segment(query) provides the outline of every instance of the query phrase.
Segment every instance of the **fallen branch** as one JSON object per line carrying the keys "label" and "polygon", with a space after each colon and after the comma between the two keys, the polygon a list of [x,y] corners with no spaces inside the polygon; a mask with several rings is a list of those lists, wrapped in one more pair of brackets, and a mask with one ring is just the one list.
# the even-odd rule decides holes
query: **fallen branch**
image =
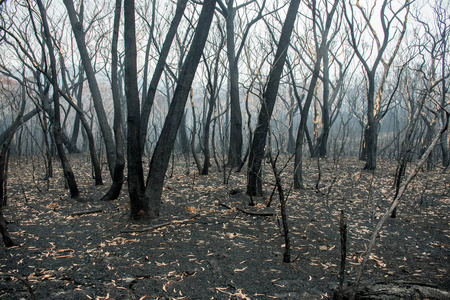
{"label": "fallen branch", "polygon": [[225,203],[219,201],[219,205],[223,206],[229,209],[231,209],[233,208],[229,205]]}
{"label": "fallen branch", "polygon": [[98,213],[102,213],[103,211],[103,209],[94,209],[90,210],[82,211],[72,213],[71,216],[78,216],[82,215]]}
{"label": "fallen branch", "polygon": [[240,211],[247,214],[251,215],[260,216],[272,216],[275,214],[273,210],[268,210],[266,207],[265,210],[259,210],[256,208],[255,207],[247,208],[236,206],[234,207],[230,205],[219,201],[219,205],[220,205],[228,209],[232,209],[235,208]]}
{"label": "fallen branch", "polygon": [[130,229],[122,230],[119,232],[124,233],[128,233],[143,232],[150,231],[164,227],[169,225],[173,222],[167,222],[163,223],[149,227],[138,229]]}
{"label": "fallen branch", "polygon": [[420,159],[416,166],[411,172],[404,182],[400,187],[391,204],[380,219],[373,231],[370,241],[364,254],[363,255],[361,264],[355,280],[355,284],[353,287],[353,295],[351,295],[350,299],[355,299],[359,283],[362,277],[363,271],[366,266],[380,231],[388,217],[389,217],[399,204],[402,197],[407,188],[411,182],[422,168],[423,164],[427,161],[428,157],[432,151],[438,143],[443,133],[447,130],[449,115],[447,112],[446,118],[446,122],[442,126],[438,133],[434,138],[432,142]]}
{"label": "fallen branch", "polygon": [[[375,299],[373,300],[382,299],[450,299],[450,294],[449,292],[438,287],[428,285],[420,283],[396,282],[389,283],[370,283],[362,285],[355,297],[362,299]],[[348,297],[348,293],[343,296]]]}
{"label": "fallen branch", "polygon": [[274,211],[270,210],[260,210],[248,209],[236,206],[237,209],[242,212],[250,215],[261,216],[272,216],[274,215]]}
{"label": "fallen branch", "polygon": [[32,288],[30,284],[26,278],[14,273],[6,273],[0,272],[0,277],[14,277],[23,283],[30,295],[30,299],[35,300],[36,298],[33,292]]}

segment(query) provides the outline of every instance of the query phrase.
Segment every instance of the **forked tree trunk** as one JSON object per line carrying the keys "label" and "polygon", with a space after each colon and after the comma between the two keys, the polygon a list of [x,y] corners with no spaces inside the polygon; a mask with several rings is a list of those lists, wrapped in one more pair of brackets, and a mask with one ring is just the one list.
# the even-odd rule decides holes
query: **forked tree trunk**
{"label": "forked tree trunk", "polygon": [[26,101],[25,100],[25,89],[23,86],[22,93],[22,103],[21,108],[18,115],[13,123],[9,128],[9,135],[1,145],[0,156],[0,234],[2,235],[3,241],[6,247],[11,247],[15,245],[11,238],[7,229],[7,225],[3,213],[3,207],[5,204],[5,192],[4,188],[6,181],[7,155],[8,150],[13,137],[17,129],[23,121],[22,119],[25,108]]}
{"label": "forked tree trunk", "polygon": [[112,132],[107,119],[106,113],[104,109],[101,93],[95,75],[87,48],[85,38],[85,33],[82,22],[78,17],[83,15],[83,11],[78,15],[75,10],[73,0],[63,0],[65,6],[66,6],[73,33],[75,38],[88,82],[91,93],[94,106],[105,146],[108,165],[110,173],[113,176],[116,160],[115,145]]}
{"label": "forked tree trunk", "polygon": [[[294,176],[294,189],[299,189],[304,188],[302,167],[303,161],[303,146],[304,136],[307,132],[307,126],[306,128],[308,114],[311,103],[313,99],[316,87],[316,84],[320,74],[320,69],[324,51],[328,51],[326,46],[328,35],[336,8],[339,1],[335,0],[331,11],[328,13],[325,28],[322,34],[322,41],[319,47],[317,45],[317,56],[313,71],[312,78],[309,85],[308,91],[304,105],[301,111],[301,118],[297,135],[295,153]],[[313,7],[313,20],[315,20],[316,14],[315,7]]]}
{"label": "forked tree trunk", "polygon": [[198,22],[193,40],[185,61],[181,70],[171,104],[160,135],[151,160],[149,173],[147,179],[147,184],[145,194],[149,202],[150,216],[155,217],[159,216],[162,192],[165,175],[178,130],[183,114],[188,95],[206,42],[213,17],[215,9],[216,0],[204,0],[203,7]]}
{"label": "forked tree trunk", "polygon": [[111,81],[114,109],[114,121],[113,128],[115,137],[116,153],[116,162],[113,174],[112,183],[110,188],[106,194],[102,198],[102,200],[113,200],[118,198],[123,184],[124,178],[123,173],[125,165],[124,142],[121,125],[122,113],[121,108],[119,87],[118,84],[118,53],[117,48],[121,14],[122,0],[116,0],[116,4],[113,29],[112,45],[111,74]]}
{"label": "forked tree trunk", "polygon": [[[187,0],[181,0],[177,2],[177,6],[175,14],[168,31],[158,59],[158,61],[154,71],[152,79],[147,91],[145,100],[142,106],[141,119],[141,142],[142,146],[141,151],[143,153],[146,140],[148,123],[151,110],[156,94],[158,84],[162,75],[171,46],[174,38],[177,32],[177,29],[186,8]],[[145,85],[143,88],[146,89]]]}
{"label": "forked tree trunk", "polygon": [[285,63],[291,36],[300,3],[300,0],[292,0],[289,7],[279,40],[277,51],[274,58],[274,63],[271,68],[267,85],[263,95],[263,101],[258,118],[258,122],[254,134],[248,161],[249,169],[247,175],[247,194],[254,196],[260,196],[263,194],[261,172],[262,162],[264,155],[264,150],[270,121],[276,100],[282,71]]}
{"label": "forked tree trunk", "polygon": [[242,136],[242,118],[240,106],[239,87],[239,73],[236,55],[235,54],[235,36],[234,23],[236,11],[232,0],[228,1],[228,6],[226,19],[227,41],[227,54],[229,66],[230,88],[230,140],[228,156],[228,163],[231,167],[238,166],[241,160],[242,144],[243,139]]}
{"label": "forked tree trunk", "polygon": [[148,202],[144,196],[144,189],[145,191],[142,162],[140,122],[140,115],[139,96],[137,80],[137,68],[136,64],[137,58],[135,20],[135,4],[134,0],[125,0],[124,5],[124,20],[125,58],[125,92],[127,100],[127,111],[128,115],[127,128],[127,136],[128,179],[128,183],[130,202],[130,218],[135,219],[148,218]]}
{"label": "forked tree trunk", "polygon": [[58,153],[62,165],[64,176],[69,187],[71,198],[79,199],[79,192],[73,172],[63,146],[61,138],[61,134],[60,109],[58,79],[56,69],[56,59],[54,54],[52,41],[47,21],[46,12],[41,0],[37,0],[38,5],[42,20],[46,45],[48,49],[50,60],[51,78],[53,90],[54,116],[53,132]]}

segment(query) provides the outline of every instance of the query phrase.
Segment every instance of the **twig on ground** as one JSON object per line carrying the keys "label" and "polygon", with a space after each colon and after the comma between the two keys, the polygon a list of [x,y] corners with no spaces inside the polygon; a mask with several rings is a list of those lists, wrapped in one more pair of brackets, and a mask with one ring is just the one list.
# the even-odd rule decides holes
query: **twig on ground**
{"label": "twig on ground", "polygon": [[0,272],[0,277],[14,277],[16,278],[23,283],[30,295],[30,299],[35,300],[36,298],[34,294],[31,286],[27,279],[17,274],[13,273],[6,273]]}
{"label": "twig on ground", "polygon": [[242,212],[250,215],[261,216],[273,216],[274,214],[274,212],[273,211],[269,211],[259,210],[258,211],[254,210],[250,210],[236,206],[238,207],[235,208]]}
{"label": "twig on ground", "polygon": [[167,222],[159,224],[153,226],[139,229],[131,229],[121,230],[120,233],[129,233],[142,232],[151,231],[163,227],[167,226],[173,223],[171,222]]}
{"label": "twig on ground", "polygon": [[72,213],[71,216],[79,216],[88,214],[101,213],[103,212],[103,209],[93,209],[91,210],[81,211]]}

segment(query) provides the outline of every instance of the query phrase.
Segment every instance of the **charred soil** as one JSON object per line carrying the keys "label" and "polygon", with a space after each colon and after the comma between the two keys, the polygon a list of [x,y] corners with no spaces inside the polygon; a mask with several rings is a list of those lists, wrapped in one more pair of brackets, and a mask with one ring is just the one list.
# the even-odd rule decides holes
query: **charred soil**
{"label": "charred soil", "polygon": [[[54,177],[46,181],[41,158],[11,158],[8,186],[8,205],[4,210],[11,236],[17,245],[10,248],[0,247],[0,299],[102,299],[312,299],[331,298],[333,289],[337,287],[340,265],[339,216],[342,209],[345,213],[348,231],[345,283],[352,282],[373,229],[392,200],[395,161],[379,161],[379,168],[376,172],[363,171],[363,162],[353,159],[308,161],[305,166],[306,190],[290,190],[291,172],[289,168],[281,175],[286,195],[292,252],[292,263],[283,263],[284,240],[277,193],[272,193],[275,183],[268,163],[264,171],[266,197],[255,199],[256,206],[248,207],[249,198],[245,193],[246,173],[220,173],[213,170],[209,176],[201,176],[181,159],[167,174],[162,203],[162,214],[158,219],[145,222],[130,222],[126,183],[119,199],[108,203],[99,200],[108,188],[108,181],[104,186],[94,187],[89,162],[86,156],[79,155],[70,157],[79,186],[83,190],[82,201],[70,200],[56,161]],[[437,167],[433,170],[420,172],[399,205],[397,218],[388,220],[380,234],[363,278],[363,284],[388,283],[412,283],[450,290],[450,277],[450,173]],[[318,182],[318,162],[322,173]],[[271,207],[266,207],[272,194]]]}

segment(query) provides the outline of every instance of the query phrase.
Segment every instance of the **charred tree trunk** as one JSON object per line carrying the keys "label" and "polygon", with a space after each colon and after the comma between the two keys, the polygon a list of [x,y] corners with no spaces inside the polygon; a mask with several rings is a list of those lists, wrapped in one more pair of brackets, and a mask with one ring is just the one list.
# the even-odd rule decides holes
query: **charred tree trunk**
{"label": "charred tree trunk", "polygon": [[[177,6],[176,10],[175,15],[171,23],[169,30],[167,34],[162,48],[159,54],[159,58],[149,87],[146,96],[145,100],[142,106],[141,117],[141,140],[142,146],[141,150],[143,152],[146,140],[147,130],[151,109],[153,105],[154,99],[156,95],[157,87],[165,67],[167,58],[174,38],[177,32],[178,27],[185,10],[187,2],[187,0],[181,0],[177,2]],[[143,88],[146,89],[145,85]]]}
{"label": "charred tree trunk", "polygon": [[327,156],[327,149],[328,139],[330,128],[330,107],[329,100],[330,92],[329,73],[329,69],[328,46],[323,49],[323,92],[322,115],[322,131],[319,137],[318,142],[318,153],[319,157],[324,158]]}
{"label": "charred tree trunk", "polygon": [[124,4],[124,17],[125,61],[125,92],[127,100],[128,122],[127,152],[128,164],[128,183],[130,202],[130,218],[135,219],[147,218],[149,214],[148,202],[144,196],[145,187],[144,182],[142,162],[140,122],[140,113],[139,96],[137,80],[137,68],[136,63],[137,59],[135,19],[135,4],[134,0],[125,0]]}
{"label": "charred tree trunk", "polygon": [[[328,35],[331,25],[331,23],[339,1],[335,0],[335,1],[331,10],[327,17],[325,28],[322,35],[322,40],[320,45],[316,46],[317,50],[317,56],[313,71],[312,78],[310,82],[305,102],[301,111],[301,118],[297,135],[294,170],[294,189],[299,189],[304,188],[302,172],[303,152],[303,138],[307,131],[306,124],[309,110],[316,88],[316,84],[320,74],[320,69],[324,51],[327,50],[326,44]],[[313,22],[315,22],[316,14],[316,8],[313,6]]]}
{"label": "charred tree trunk", "polygon": [[264,155],[264,150],[270,121],[273,111],[279,87],[281,75],[285,62],[292,32],[299,6],[301,0],[293,0],[290,4],[282,30],[279,41],[277,51],[274,58],[274,62],[271,68],[267,85],[263,95],[263,101],[258,118],[258,122],[254,134],[248,161],[249,169],[247,175],[247,193],[252,196],[260,196],[263,194],[262,187],[261,168]]}
{"label": "charred tree trunk", "polygon": [[124,179],[123,173],[125,165],[124,145],[124,141],[121,124],[122,114],[120,99],[120,95],[118,83],[118,53],[117,48],[119,31],[122,0],[116,0],[115,12],[112,42],[111,76],[111,81],[114,109],[114,120],[113,129],[115,137],[116,153],[116,162],[113,174],[112,183],[110,188],[106,194],[102,198],[102,200],[112,200],[117,199],[121,191]]}
{"label": "charred tree trunk", "polygon": [[[76,94],[77,105],[81,110],[82,108],[82,96],[83,88],[84,78],[83,74],[84,72],[81,67],[80,70],[78,82],[78,90]],[[73,129],[70,141],[71,144],[76,146],[79,134],[80,124],[80,117],[78,113],[75,115],[74,126],[73,124]]]}
{"label": "charred tree trunk", "polygon": [[18,115],[13,123],[9,128],[9,135],[6,139],[2,144],[0,152],[0,234],[2,235],[3,241],[6,247],[11,247],[15,245],[11,238],[7,229],[7,224],[3,214],[3,207],[6,203],[5,198],[5,192],[4,188],[6,184],[6,172],[8,155],[7,155],[11,141],[17,129],[23,121],[22,117],[25,109],[25,88],[23,85],[22,90],[22,103],[21,108]]}
{"label": "charred tree trunk", "polygon": [[207,39],[215,8],[216,0],[204,0],[203,6],[192,43],[180,73],[177,84],[162,131],[155,148],[150,164],[150,168],[147,180],[147,184],[145,193],[146,197],[149,201],[150,211],[150,216],[155,217],[159,216],[162,192],[165,175],[178,130],[184,111],[185,106],[194,77]]}
{"label": "charred tree trunk", "polygon": [[64,150],[61,138],[61,131],[62,133],[60,118],[60,109],[58,79],[56,69],[56,59],[54,54],[52,41],[47,21],[46,12],[41,0],[37,0],[39,10],[41,14],[44,31],[45,40],[48,50],[50,58],[51,80],[53,91],[54,115],[53,131],[56,145],[61,162],[65,178],[69,187],[71,198],[79,199],[79,192],[73,172],[66,154]]}
{"label": "charred tree trunk", "polygon": [[66,6],[72,29],[78,48],[90,89],[95,110],[105,146],[108,165],[110,173],[113,177],[113,172],[115,167],[116,161],[115,145],[113,135],[107,119],[106,113],[103,106],[103,102],[100,90],[95,75],[87,48],[85,38],[85,32],[83,28],[82,19],[80,20],[78,16],[83,16],[83,5],[81,5],[81,13],[77,14],[75,10],[73,0],[63,0],[65,6]]}
{"label": "charred tree trunk", "polygon": [[378,131],[378,122],[374,114],[374,107],[375,85],[375,77],[373,72],[369,72],[368,76],[369,86],[367,94],[368,111],[367,114],[367,124],[364,133],[364,138],[363,151],[366,155],[366,163],[363,169],[371,170],[375,170],[376,168],[377,147]]}
{"label": "charred tree trunk", "polygon": [[235,54],[235,44],[234,35],[235,37],[234,22],[236,13],[236,9],[234,6],[234,0],[229,0],[228,4],[226,20],[227,38],[227,54],[229,66],[230,88],[230,142],[228,156],[228,165],[234,167],[239,165],[241,160],[242,146],[242,118],[239,95],[239,73],[236,55]]}

